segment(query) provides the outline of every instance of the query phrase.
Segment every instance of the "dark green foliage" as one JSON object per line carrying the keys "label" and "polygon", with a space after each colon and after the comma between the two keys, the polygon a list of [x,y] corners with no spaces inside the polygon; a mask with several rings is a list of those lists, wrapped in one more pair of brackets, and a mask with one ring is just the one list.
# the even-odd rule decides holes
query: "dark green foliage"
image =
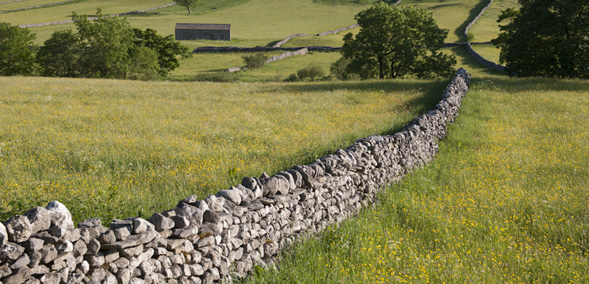
{"label": "dark green foliage", "polygon": [[343,57],[350,60],[346,69],[348,73],[356,73],[363,79],[376,77],[381,79],[388,78],[396,78],[410,75],[414,75],[420,78],[445,77],[450,77],[455,73],[452,67],[456,62],[455,57],[444,54],[440,51],[449,30],[440,29],[437,25],[432,14],[423,9],[419,9],[412,6],[396,7],[384,3],[380,3],[372,7],[360,12],[355,18],[362,29],[355,37],[350,33],[345,36],[342,51]]}
{"label": "dark green foliage", "polygon": [[191,14],[192,10],[191,12],[192,7],[198,3],[200,1],[198,0],[174,0],[174,2],[178,5],[186,7],[188,11],[188,14]]}
{"label": "dark green foliage", "polygon": [[188,48],[177,41],[175,41],[173,36],[171,35],[164,37],[160,35],[154,30],[148,28],[144,31],[133,27],[133,31],[135,35],[135,39],[134,44],[137,46],[141,46],[149,48],[157,52],[158,60],[158,73],[164,77],[168,75],[170,71],[174,70],[180,66],[178,56],[185,58],[190,57],[192,54]]}
{"label": "dark green foliage", "polygon": [[80,65],[83,66],[82,77],[105,78],[126,78],[131,59],[129,55],[130,50],[134,47],[133,38],[134,35],[128,22],[124,18],[112,17],[104,17],[99,9],[97,15],[98,19],[90,22],[86,16],[79,16],[74,13],[73,16],[74,23],[78,30],[79,37],[82,42],[84,47],[82,55],[80,59]]}
{"label": "dark green foliage", "polygon": [[360,4],[362,5],[375,3],[380,2],[382,2],[390,4],[394,4],[398,0],[314,0],[314,2],[319,3],[330,4],[334,5],[353,4]]}
{"label": "dark green foliage", "polygon": [[222,72],[218,72],[216,73],[212,73],[200,74],[194,77],[190,78],[189,82],[190,81],[198,81],[219,82],[235,82],[239,80],[239,77],[234,73]]}
{"label": "dark green foliage", "polygon": [[7,23],[0,23],[0,75],[10,76],[13,75],[32,75],[37,69],[35,55],[37,47],[33,42],[35,35],[30,33],[28,29],[10,25]]}
{"label": "dark green foliage", "polygon": [[300,81],[300,80],[297,75],[298,74],[292,73],[294,74],[291,74],[283,81],[288,82],[296,82]]}
{"label": "dark green foliage", "polygon": [[169,72],[180,66],[179,57],[185,58],[191,55],[188,48],[175,41],[171,35],[164,37],[150,29],[144,30],[132,28],[125,18],[111,17],[104,17],[98,9],[97,19],[91,21],[85,16],[79,16],[74,13],[73,18],[78,32],[74,34],[71,30],[57,31],[46,42],[39,52],[38,59],[43,68],[43,74],[47,76],[104,78],[155,80],[162,76],[167,76]]}
{"label": "dark green foliage", "polygon": [[156,80],[160,77],[159,73],[158,54],[156,50],[143,46],[137,46],[131,50],[130,55],[130,61],[127,76],[128,79],[139,80]]}
{"label": "dark green foliage", "polygon": [[501,48],[500,61],[506,64],[506,70],[510,76],[536,76],[566,78],[589,78],[589,2],[585,0],[518,0],[521,5],[520,11],[512,8],[503,11],[497,22],[507,21],[506,25],[500,26],[501,32],[498,37],[491,42]]}
{"label": "dark green foliage", "polygon": [[351,60],[347,58],[343,57],[334,62],[330,67],[330,73],[340,80],[346,80],[353,79],[357,77],[357,75],[349,72],[347,70],[347,66],[350,62]]}
{"label": "dark green foliage", "polygon": [[308,78],[312,81],[319,77],[324,77],[325,73],[321,67],[317,65],[313,64],[305,68],[301,69],[297,71],[297,78],[302,81]]}
{"label": "dark green foliage", "polygon": [[247,68],[249,69],[253,69],[262,67],[266,62],[268,58],[268,56],[263,53],[256,53],[258,54],[250,55],[246,55],[242,56],[242,58],[245,62]]}
{"label": "dark green foliage", "polygon": [[46,40],[44,44],[39,51],[37,59],[43,68],[42,74],[45,76],[70,77],[80,77],[83,70],[79,63],[81,57],[84,51],[84,47],[78,35],[73,33],[71,30],[55,31],[50,39]]}

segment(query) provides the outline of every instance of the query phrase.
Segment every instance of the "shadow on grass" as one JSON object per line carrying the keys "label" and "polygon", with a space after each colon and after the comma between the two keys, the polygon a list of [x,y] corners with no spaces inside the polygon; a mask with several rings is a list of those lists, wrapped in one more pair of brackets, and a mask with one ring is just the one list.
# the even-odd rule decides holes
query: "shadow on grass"
{"label": "shadow on grass", "polygon": [[273,41],[267,44],[266,47],[272,47],[280,41],[278,40],[274,41]]}
{"label": "shadow on grass", "polygon": [[163,14],[160,12],[142,12],[138,13],[134,13],[125,15],[127,17],[143,17],[141,18],[152,17],[160,16]]}
{"label": "shadow on grass", "polygon": [[456,47],[446,48],[452,51],[456,55],[457,63],[456,68],[464,68],[471,73],[475,73],[492,76],[505,76],[505,73],[501,71],[487,67],[478,62],[467,50],[465,46],[460,46]]}

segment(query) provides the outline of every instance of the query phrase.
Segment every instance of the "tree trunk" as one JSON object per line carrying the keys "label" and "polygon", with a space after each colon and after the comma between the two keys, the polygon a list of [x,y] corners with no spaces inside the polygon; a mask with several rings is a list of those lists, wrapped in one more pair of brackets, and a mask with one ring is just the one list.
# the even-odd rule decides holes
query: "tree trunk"
{"label": "tree trunk", "polygon": [[384,71],[385,65],[384,60],[381,56],[378,61],[379,63],[379,77],[380,79],[384,79]]}
{"label": "tree trunk", "polygon": [[188,11],[189,16],[191,13],[191,7],[187,7]]}

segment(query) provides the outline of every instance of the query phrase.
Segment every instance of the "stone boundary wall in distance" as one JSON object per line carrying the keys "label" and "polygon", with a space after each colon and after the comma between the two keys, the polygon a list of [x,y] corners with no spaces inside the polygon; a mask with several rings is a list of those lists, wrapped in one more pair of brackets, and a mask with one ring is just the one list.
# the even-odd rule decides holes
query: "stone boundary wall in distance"
{"label": "stone boundary wall in distance", "polygon": [[470,75],[464,69],[460,69],[444,91],[441,101],[430,111],[415,118],[401,131],[391,136],[373,136],[358,140],[347,148],[321,158],[307,165],[299,165],[271,176],[264,174],[260,178],[245,177],[240,184],[200,200],[197,196],[190,196],[180,201],[176,207],[161,213],[155,213],[147,220],[140,218],[115,219],[106,229],[99,218],[83,221],[75,228],[67,207],[55,200],[46,207],[37,207],[0,224],[0,284],[72,283],[212,283],[246,276],[256,266],[263,266],[275,260],[279,252],[302,236],[321,231],[328,226],[354,215],[374,201],[379,188],[401,179],[407,172],[432,160],[438,151],[438,140],[445,137],[448,125],[457,117],[461,101],[468,89]]}
{"label": "stone boundary wall in distance", "polygon": [[[108,15],[108,17],[112,17],[129,15],[134,14],[146,12],[164,8],[171,6],[176,4],[174,3],[167,3],[169,4],[162,5],[157,7],[139,10],[133,11],[117,14],[112,15]],[[66,20],[62,21],[58,21],[42,23],[34,24],[26,24],[20,25],[18,26],[22,28],[37,27],[45,26],[62,24],[73,23],[73,20]],[[88,20],[93,20],[98,19],[95,17],[88,17]]]}
{"label": "stone boundary wall in distance", "polygon": [[342,28],[330,31],[326,31],[318,34],[315,35],[317,36],[324,36],[334,34],[336,34],[343,31],[355,28],[360,26],[358,24],[354,24],[347,27]]}
{"label": "stone boundary wall in distance", "polygon": [[[470,42],[469,41],[466,45],[467,51],[480,63],[486,67],[495,69],[500,71],[504,71],[505,67],[505,66],[496,63],[488,60],[483,57],[475,51],[472,47]],[[468,24],[464,32],[464,36],[468,39],[468,31],[492,4],[494,0],[489,0],[489,2],[480,12],[475,18],[475,19]]]}
{"label": "stone boundary wall in distance", "polygon": [[[289,57],[296,56],[306,55],[308,53],[308,49],[307,48],[303,48],[295,51],[288,51],[279,55],[273,56],[269,58],[265,61],[265,64],[284,59]],[[249,69],[246,67],[234,67],[227,69],[226,72],[231,73],[239,71],[243,71]]]}
{"label": "stone boundary wall in distance", "polygon": [[207,46],[205,47],[198,47],[193,50],[193,53],[228,53],[235,52],[233,53],[244,52],[261,52],[278,51],[276,50],[285,51],[296,51],[305,48],[310,51],[332,52],[341,50],[341,47],[318,46],[300,47],[269,47],[265,46],[247,47],[225,46],[223,47]]}
{"label": "stone boundary wall in distance", "polygon": [[69,0],[65,1],[53,3],[39,5],[28,7],[21,8],[17,9],[2,11],[0,11],[0,14],[9,12],[13,12],[31,9],[40,8],[58,5],[67,3],[75,1],[76,0]]}
{"label": "stone boundary wall in distance", "polygon": [[293,38],[298,37],[305,37],[309,35],[302,33],[298,33],[300,34],[295,34],[288,37],[278,42],[274,45],[272,47],[276,48],[280,47],[284,44],[289,41]]}
{"label": "stone boundary wall in distance", "polygon": [[[354,24],[347,27],[342,28],[330,31],[323,32],[315,35],[316,36],[324,36],[334,34],[336,34],[343,31],[355,28],[359,26],[358,24]],[[397,5],[401,3],[402,1],[403,0],[398,0],[392,5]]]}

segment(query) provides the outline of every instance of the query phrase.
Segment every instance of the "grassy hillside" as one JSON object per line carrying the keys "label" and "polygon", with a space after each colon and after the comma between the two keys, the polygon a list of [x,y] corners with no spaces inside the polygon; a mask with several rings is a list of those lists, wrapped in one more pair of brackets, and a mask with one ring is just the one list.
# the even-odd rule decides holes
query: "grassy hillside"
{"label": "grassy hillside", "polygon": [[[193,14],[189,15],[184,7],[174,6],[140,14],[128,15],[127,18],[133,27],[156,29],[162,35],[174,34],[175,23],[179,22],[198,23],[228,23],[232,25],[232,38],[238,42],[242,41],[263,42],[262,46],[296,33],[306,33],[312,35],[328,30],[334,30],[354,23],[353,16],[369,5],[335,5],[316,3],[311,0],[288,0],[274,1],[252,0],[213,0],[201,1],[194,9]],[[82,14],[94,15],[97,8],[101,8],[105,14],[113,14],[155,7],[172,2],[159,0],[139,1],[128,1],[123,4],[116,2],[107,2],[96,0],[87,0],[70,4],[10,13],[0,15],[0,21],[9,22],[13,24],[24,24],[68,20],[72,11]],[[31,28],[31,31],[37,34],[37,42],[41,43],[48,39],[54,30],[73,28],[72,23],[59,25]],[[234,45],[234,42],[213,42],[213,44],[227,44]],[[199,45],[202,41],[190,42],[186,43]],[[255,46],[260,44],[247,45]]]}
{"label": "grassy hillside", "polygon": [[276,84],[247,83],[217,84],[209,83],[131,82],[111,80],[0,77],[0,122],[0,216],[2,220],[36,206],[45,206],[49,201],[59,200],[71,210],[76,222],[99,216],[107,222],[113,217],[150,216],[175,206],[178,201],[189,195],[196,194],[201,197],[238,184],[243,176],[258,176],[265,171],[271,173],[310,161],[348,145],[358,138],[390,131],[403,125],[414,116],[430,108],[439,99],[444,82],[421,81]]}

